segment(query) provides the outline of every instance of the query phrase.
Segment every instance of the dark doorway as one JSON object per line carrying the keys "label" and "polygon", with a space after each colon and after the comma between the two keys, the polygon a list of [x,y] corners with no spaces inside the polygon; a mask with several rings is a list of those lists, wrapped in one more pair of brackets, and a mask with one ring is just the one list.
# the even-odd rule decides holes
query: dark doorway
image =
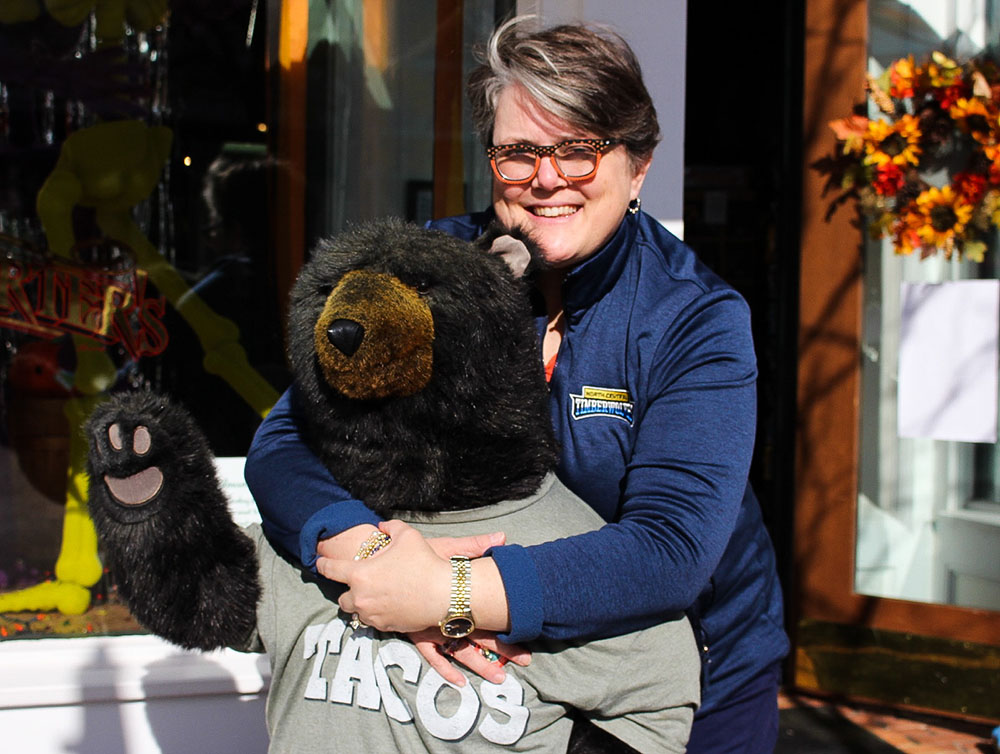
{"label": "dark doorway", "polygon": [[785,585],[791,557],[794,455],[794,430],[801,159],[801,80],[804,16],[802,4],[793,0],[776,0],[768,5],[730,4],[722,11],[712,3],[688,2],[684,223],[686,240],[710,267],[745,296],[751,308],[758,365],[758,436],[751,476],[776,548]]}

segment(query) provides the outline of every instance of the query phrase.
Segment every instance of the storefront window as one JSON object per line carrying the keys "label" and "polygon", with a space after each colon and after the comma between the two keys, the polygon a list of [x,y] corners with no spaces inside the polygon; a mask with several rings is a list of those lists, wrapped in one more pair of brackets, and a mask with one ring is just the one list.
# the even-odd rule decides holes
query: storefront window
{"label": "storefront window", "polygon": [[0,20],[0,213],[0,379],[3,421],[0,442],[0,641],[32,636],[133,632],[138,627],[114,596],[113,576],[103,569],[87,510],[86,445],[79,427],[94,405],[113,392],[151,387],[166,392],[193,409],[219,456],[241,456],[262,414],[286,385],[276,294],[269,279],[268,206],[269,161],[264,70],[265,28],[255,17],[255,1],[220,4],[163,3],[128,12],[126,25],[102,6],[76,13],[32,3],[16,4]]}
{"label": "storefront window", "polygon": [[[141,630],[116,598],[113,575],[105,572],[86,508],[85,442],[78,429],[94,405],[115,391],[154,388],[188,406],[206,433],[236,499],[251,510],[240,487],[243,457],[261,417],[289,382],[283,354],[283,303],[298,267],[317,238],[369,217],[391,215],[422,222],[436,213],[447,187],[458,210],[488,201],[488,170],[464,113],[461,83],[471,62],[469,43],[483,39],[512,2],[359,0],[293,3],[234,0],[218,3],[165,0],[128,14],[124,25],[104,13],[102,4],[81,14],[29,2],[0,11],[0,503],[0,642],[29,637],[129,633]],[[457,46],[439,44],[445,27]],[[443,92],[442,80],[459,86]]]}
{"label": "storefront window", "polygon": [[[996,280],[1000,274],[1000,247],[994,232],[983,262],[946,258],[943,252],[924,259],[896,254],[889,239],[865,243],[860,464],[855,590],[862,594],[924,602],[1000,610],[1000,474],[996,427],[996,335],[1000,313],[995,303]],[[918,62],[937,50],[961,62],[985,52],[1000,30],[996,4],[990,0],[969,0],[944,4],[928,0],[907,5],[881,2],[870,3],[870,73],[877,78],[894,60],[912,55]],[[992,393],[963,417],[956,411],[973,388],[959,380],[946,385],[932,373],[945,362],[962,368],[940,372],[964,373],[993,383]],[[975,331],[979,345],[965,352],[970,362],[957,366],[953,345]],[[936,356],[926,357],[926,348],[941,331],[945,330],[944,346]],[[926,361],[915,373],[910,358],[922,352]],[[972,281],[987,282],[979,288],[955,285]],[[970,315],[977,300],[985,309]]]}

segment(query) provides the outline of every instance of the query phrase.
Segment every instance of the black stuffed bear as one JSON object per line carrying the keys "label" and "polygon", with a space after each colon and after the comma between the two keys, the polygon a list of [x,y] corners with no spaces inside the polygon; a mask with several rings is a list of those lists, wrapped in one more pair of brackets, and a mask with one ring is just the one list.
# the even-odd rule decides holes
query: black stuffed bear
{"label": "black stuffed bear", "polygon": [[[352,626],[334,603],[339,588],[287,560],[271,547],[257,526],[242,531],[231,521],[207,444],[189,414],[159,395],[139,393],[115,397],[96,409],[88,424],[91,511],[106,561],[135,617],[151,631],[183,647],[205,649],[227,646],[270,654],[273,678],[267,717],[274,751],[309,750],[311,731],[364,736],[366,750],[436,751],[490,748],[634,752],[621,738],[643,750],[682,751],[698,694],[697,653],[686,620],[577,647],[539,642],[530,668],[511,667],[501,687],[473,677],[462,690],[445,683],[400,637]],[[536,334],[523,285],[500,258],[478,246],[395,221],[379,221],[319,244],[292,291],[287,346],[308,443],[346,489],[381,515],[404,517],[430,537],[506,530],[509,540],[527,544],[598,528],[597,514],[554,479],[556,454]],[[624,678],[596,696],[590,684],[592,674]],[[651,678],[620,672],[627,653]],[[582,710],[574,727],[566,706]]]}

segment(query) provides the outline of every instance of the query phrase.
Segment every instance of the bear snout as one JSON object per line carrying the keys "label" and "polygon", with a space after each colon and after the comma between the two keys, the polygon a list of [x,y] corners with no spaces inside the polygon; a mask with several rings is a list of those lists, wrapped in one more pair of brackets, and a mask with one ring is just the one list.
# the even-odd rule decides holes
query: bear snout
{"label": "bear snout", "polygon": [[330,343],[346,356],[350,357],[356,353],[364,338],[365,328],[360,323],[350,319],[339,318],[331,322],[327,329],[327,338]]}
{"label": "bear snout", "polygon": [[345,397],[357,400],[373,400],[410,396],[422,390],[430,381],[433,369],[434,320],[426,299],[414,288],[393,275],[369,270],[353,270],[344,275],[329,294],[314,325],[313,338],[316,360],[326,384]]}

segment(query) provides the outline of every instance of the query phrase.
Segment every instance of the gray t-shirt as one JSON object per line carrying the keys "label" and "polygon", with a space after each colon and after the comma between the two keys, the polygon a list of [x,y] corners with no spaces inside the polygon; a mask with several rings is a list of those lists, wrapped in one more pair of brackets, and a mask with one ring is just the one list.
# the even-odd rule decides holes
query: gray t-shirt
{"label": "gray t-shirt", "polygon": [[[623,636],[576,644],[540,640],[529,645],[533,660],[527,668],[507,663],[505,682],[493,685],[461,667],[469,682],[462,688],[451,685],[432,669],[404,636],[363,628],[354,631],[334,600],[340,587],[315,577],[277,554],[256,526],[247,530],[258,546],[263,593],[258,612],[258,634],[244,649],[269,653],[273,678],[266,711],[273,753],[290,754],[318,752],[352,746],[352,750],[413,752],[564,751],[573,722],[566,714],[566,704],[584,711],[600,726],[642,752],[684,752],[700,690],[700,662],[690,625],[685,617]],[[399,514],[428,537],[467,535],[504,530],[508,542],[530,545],[599,528],[604,521],[551,474],[533,497],[475,509],[435,514],[431,520]]]}

